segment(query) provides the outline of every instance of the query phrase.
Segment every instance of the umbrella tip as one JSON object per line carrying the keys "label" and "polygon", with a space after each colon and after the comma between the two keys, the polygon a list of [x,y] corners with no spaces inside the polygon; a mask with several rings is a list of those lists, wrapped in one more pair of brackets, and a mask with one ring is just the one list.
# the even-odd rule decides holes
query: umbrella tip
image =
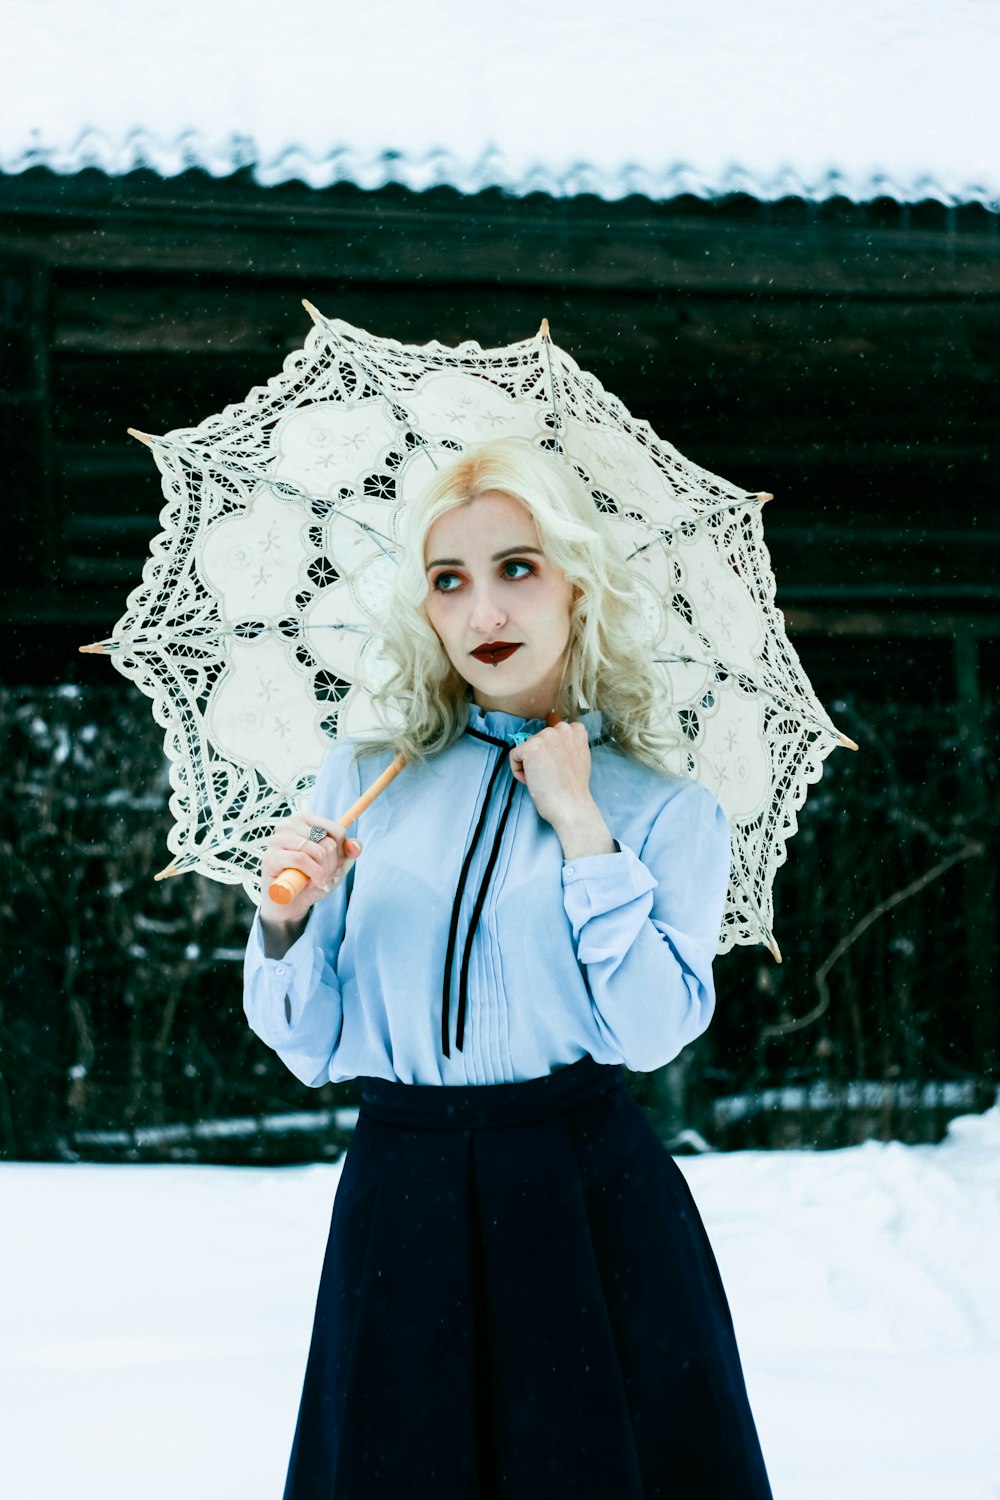
{"label": "umbrella tip", "polygon": [[153,880],[157,882],[173,877],[179,873],[176,863],[172,863],[153,876]]}
{"label": "umbrella tip", "polygon": [[859,747],[857,743],[842,733],[838,731],[837,737],[839,744],[854,751],[858,751]]}
{"label": "umbrella tip", "polygon": [[544,340],[550,339],[549,320],[543,317],[539,329],[538,337]]}
{"label": "umbrella tip", "polygon": [[303,298],[301,303],[315,324],[317,324],[322,320],[322,316],[317,308],[307,299]]}
{"label": "umbrella tip", "polygon": [[148,446],[151,445],[152,440],[149,435],[135,428],[129,427],[127,433]]}
{"label": "umbrella tip", "polygon": [[772,936],[768,942],[768,946],[775,960],[779,964],[783,963],[782,956],[776,940]]}
{"label": "umbrella tip", "polygon": [[105,654],[105,646],[100,642],[82,645],[78,649],[79,653],[84,654]]}
{"label": "umbrella tip", "polygon": [[774,494],[767,492],[759,492],[756,497],[761,506],[774,499]]}

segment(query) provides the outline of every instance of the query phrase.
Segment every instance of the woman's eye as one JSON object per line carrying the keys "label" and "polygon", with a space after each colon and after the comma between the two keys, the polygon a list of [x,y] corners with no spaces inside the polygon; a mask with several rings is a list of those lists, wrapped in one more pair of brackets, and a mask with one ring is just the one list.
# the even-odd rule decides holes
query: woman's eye
{"label": "woman's eye", "polygon": [[443,573],[436,576],[434,580],[433,586],[436,591],[445,592],[450,592],[455,590],[449,580],[460,583],[460,580],[456,574],[452,573]]}
{"label": "woman's eye", "polygon": [[[516,576],[533,575],[536,570],[532,564],[522,561],[514,559],[509,559],[504,564],[505,571],[510,568],[517,569],[522,569],[526,571]],[[516,575],[508,574],[508,578]]]}

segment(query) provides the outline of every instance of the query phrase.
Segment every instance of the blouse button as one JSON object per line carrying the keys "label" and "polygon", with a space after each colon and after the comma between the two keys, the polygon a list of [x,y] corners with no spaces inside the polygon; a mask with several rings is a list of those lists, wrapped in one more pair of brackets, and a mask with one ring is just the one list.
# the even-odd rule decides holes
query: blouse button
{"label": "blouse button", "polygon": [[575,872],[575,868],[572,864],[566,865],[566,874],[572,876]]}
{"label": "blouse button", "polygon": [[276,976],[283,977],[288,973],[287,966],[278,964],[274,971]]}

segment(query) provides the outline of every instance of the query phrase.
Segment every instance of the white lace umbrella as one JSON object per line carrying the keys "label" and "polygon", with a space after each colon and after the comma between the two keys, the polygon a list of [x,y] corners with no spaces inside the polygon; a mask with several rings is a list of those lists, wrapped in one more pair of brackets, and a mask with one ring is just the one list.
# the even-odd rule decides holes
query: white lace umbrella
{"label": "white lace umbrella", "polygon": [[610,516],[642,590],[660,683],[660,721],[677,739],[666,766],[703,782],[718,796],[732,824],[734,864],[719,949],[764,940],[780,958],[772,933],[772,883],[807,792],[835,744],[852,744],[830,723],[786,637],[762,530],[762,495],[746,492],[687,461],[550,341],[546,323],[535,338],[505,347],[405,345],[326,318],[310,307],[315,327],[276,378],[198,426],[149,438],[167,500],[143,575],[110,639],[84,650],[103,651],[151,699],[171,766],[171,874],[192,871],[242,885],[257,898],[260,851],[275,822],[303,803],[331,739],[377,726],[370,695],[385,673],[376,626],[392,586],[401,512],[446,460],[487,439],[511,434],[558,453],[583,477],[599,509]]}

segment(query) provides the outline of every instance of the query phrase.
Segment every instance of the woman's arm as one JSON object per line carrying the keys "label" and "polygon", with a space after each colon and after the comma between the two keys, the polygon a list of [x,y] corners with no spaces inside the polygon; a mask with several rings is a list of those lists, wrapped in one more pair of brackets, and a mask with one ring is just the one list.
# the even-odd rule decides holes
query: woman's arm
{"label": "woman's arm", "polygon": [[[304,892],[284,909],[264,898],[250,933],[244,964],[244,1011],[251,1029],[278,1054],[292,1073],[308,1086],[319,1086],[328,1081],[330,1063],[340,1036],[343,1014],[336,965],[345,928],[347,907],[353,883],[353,855],[361,846],[344,840],[342,829],[331,820],[359,795],[359,774],[353,760],[353,746],[345,741],[331,746],[314,788],[309,816],[299,815],[280,826],[263,859],[264,888],[281,867],[302,868],[311,878]],[[316,846],[303,843],[309,824],[315,822],[327,827],[334,835]]]}
{"label": "woman's arm", "polygon": [[300,918],[296,921],[284,921],[270,922],[258,911],[264,956],[268,958],[279,959],[285,956],[289,949],[304,930],[309,917]]}
{"label": "woman's arm", "polygon": [[512,774],[527,785],[538,813],[552,825],[563,847],[563,903],[571,924],[579,962],[587,976],[596,1022],[604,1038],[630,1068],[647,1072],[669,1061],[708,1026],[716,1002],[711,967],[718,943],[730,872],[729,830],[725,814],[713,795],[698,782],[677,782],[644,840],[640,856],[616,843],[590,791],[591,761],[587,732],[582,723],[560,722],[529,738],[510,752]]}
{"label": "woman's arm", "polygon": [[618,854],[586,855],[564,860],[563,897],[581,965],[586,973],[598,1029],[629,1068],[646,1072],[666,1064],[708,1027],[716,1004],[711,965],[717,949],[730,874],[730,841],[727,817],[713,795],[698,782],[681,785],[657,816],[638,854],[624,845]]}

